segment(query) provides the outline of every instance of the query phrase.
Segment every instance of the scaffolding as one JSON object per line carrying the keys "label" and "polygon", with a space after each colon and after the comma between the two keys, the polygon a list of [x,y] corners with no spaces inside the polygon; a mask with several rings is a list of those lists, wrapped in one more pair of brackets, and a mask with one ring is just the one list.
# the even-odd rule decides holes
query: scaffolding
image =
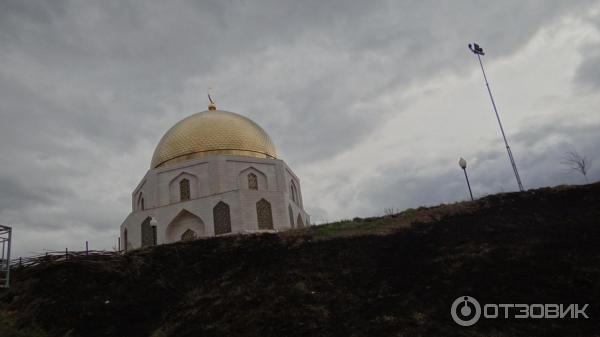
{"label": "scaffolding", "polygon": [[10,280],[10,261],[11,243],[11,239],[12,231],[11,227],[0,225],[0,245],[2,250],[1,254],[0,263],[0,288],[8,288]]}

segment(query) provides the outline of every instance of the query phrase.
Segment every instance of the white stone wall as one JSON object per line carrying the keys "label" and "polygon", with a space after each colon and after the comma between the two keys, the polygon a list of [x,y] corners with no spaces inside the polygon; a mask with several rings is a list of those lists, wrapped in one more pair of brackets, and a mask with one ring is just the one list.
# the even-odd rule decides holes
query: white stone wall
{"label": "white stone wall", "polygon": [[[281,159],[261,159],[220,155],[187,162],[162,168],[150,169],[132,194],[132,211],[121,226],[121,238],[125,237],[123,232],[127,228],[127,238],[130,244],[129,249],[141,247],[141,224],[147,217],[152,216],[157,220],[157,243],[161,244],[169,241],[166,235],[168,226],[174,222],[179,214],[186,211],[200,218],[204,225],[204,236],[214,236],[213,208],[221,200],[229,205],[232,233],[254,232],[258,230],[256,203],[263,198],[271,204],[274,230],[278,231],[292,228],[289,218],[288,206],[292,206],[295,226],[299,214],[307,226],[310,222],[309,217],[303,209],[301,192],[299,179]],[[190,181],[190,200],[179,201],[179,181],[185,178]],[[247,174],[253,172],[258,178],[259,190],[252,190],[248,188]],[[292,179],[297,189],[299,202],[292,201],[290,187]],[[140,193],[143,194],[145,210],[141,210],[139,206]],[[124,244],[122,239],[122,249]]]}

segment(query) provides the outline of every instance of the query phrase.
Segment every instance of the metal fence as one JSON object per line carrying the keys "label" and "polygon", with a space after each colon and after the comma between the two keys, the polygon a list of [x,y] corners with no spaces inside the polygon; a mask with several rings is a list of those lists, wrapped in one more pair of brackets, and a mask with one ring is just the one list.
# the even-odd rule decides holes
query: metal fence
{"label": "metal fence", "polygon": [[81,261],[98,261],[117,260],[121,258],[124,252],[99,250],[71,251],[66,250],[64,251],[53,251],[27,257],[21,257],[11,260],[10,264],[10,268],[14,269],[17,268],[22,268],[31,267],[42,264],[54,262],[62,262],[74,260]]}

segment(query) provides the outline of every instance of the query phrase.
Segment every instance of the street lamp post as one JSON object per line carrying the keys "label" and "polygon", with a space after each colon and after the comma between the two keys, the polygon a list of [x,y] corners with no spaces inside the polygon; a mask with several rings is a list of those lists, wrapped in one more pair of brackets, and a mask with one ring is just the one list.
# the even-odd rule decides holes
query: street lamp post
{"label": "street lamp post", "polygon": [[467,184],[471,199],[472,200],[474,200],[467,173],[466,171],[467,163],[465,159],[461,157],[459,161],[459,166],[463,169]]}
{"label": "street lamp post", "polygon": [[524,191],[524,189],[518,172],[517,167],[506,137],[499,115],[492,94],[482,62],[481,57],[485,54],[482,48],[477,44],[473,42],[473,45],[469,44],[468,46],[471,51],[476,55],[479,61],[485,82],[492,104],[500,129],[507,151],[518,185],[520,191]]}
{"label": "street lamp post", "polygon": [[156,245],[157,245],[157,230],[158,222],[155,217],[151,217],[150,224],[152,229],[153,239],[153,244]]}

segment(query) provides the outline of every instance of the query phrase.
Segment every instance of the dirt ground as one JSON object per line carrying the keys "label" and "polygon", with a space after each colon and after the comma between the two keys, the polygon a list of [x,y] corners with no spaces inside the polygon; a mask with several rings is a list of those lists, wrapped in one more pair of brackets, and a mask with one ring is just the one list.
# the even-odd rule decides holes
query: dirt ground
{"label": "dirt ground", "polygon": [[[494,195],[472,202],[418,209],[380,218],[358,219],[281,234],[248,235],[206,239],[159,246],[131,252],[114,261],[71,260],[15,270],[12,289],[0,296],[0,335],[5,336],[137,337],[246,336],[344,336],[598,336],[600,329],[600,187],[599,183],[585,186],[548,188],[525,192]],[[471,295],[482,303],[589,303],[587,319],[483,319],[472,327],[459,327],[450,317],[450,305],[461,295]]]}

